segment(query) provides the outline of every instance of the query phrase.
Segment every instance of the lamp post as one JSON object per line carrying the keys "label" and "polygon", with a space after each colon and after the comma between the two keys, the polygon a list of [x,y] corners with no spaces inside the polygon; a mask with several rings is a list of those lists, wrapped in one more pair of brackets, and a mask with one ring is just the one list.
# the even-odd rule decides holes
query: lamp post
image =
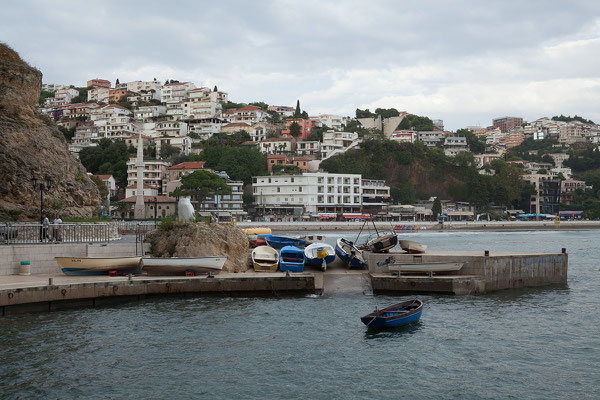
{"label": "lamp post", "polygon": [[50,176],[46,176],[44,181],[38,182],[37,178],[34,174],[31,179],[32,186],[35,191],[39,186],[40,192],[40,232],[40,240],[42,240],[43,233],[42,232],[43,227],[42,226],[43,222],[44,206],[44,190],[48,191],[51,189],[53,182]]}
{"label": "lamp post", "polygon": [[156,228],[157,214],[157,198],[155,195],[154,200],[154,224]]}

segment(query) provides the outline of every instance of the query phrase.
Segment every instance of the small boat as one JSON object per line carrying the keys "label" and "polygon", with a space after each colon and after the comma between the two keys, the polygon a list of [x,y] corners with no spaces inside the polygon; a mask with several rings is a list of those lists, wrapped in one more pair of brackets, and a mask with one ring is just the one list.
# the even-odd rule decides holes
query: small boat
{"label": "small boat", "polygon": [[427,245],[418,242],[406,240],[400,240],[399,243],[401,248],[408,253],[413,253],[417,254],[426,252],[427,246]]}
{"label": "small boat", "polygon": [[251,247],[256,247],[257,245],[256,243],[259,236],[260,235],[271,234],[271,228],[265,227],[254,227],[252,228],[243,228],[242,230],[246,235],[249,241],[250,248]]}
{"label": "small boat", "polygon": [[302,272],[304,267],[305,262],[305,258],[304,253],[301,249],[295,246],[285,246],[280,250],[279,257],[280,267],[281,271]]}
{"label": "small boat", "polygon": [[273,272],[277,271],[278,266],[279,262],[277,250],[269,246],[262,245],[264,246],[259,246],[253,249],[251,256],[254,270],[260,272]]}
{"label": "small boat", "polygon": [[398,241],[397,234],[393,233],[378,236],[370,240],[366,243],[365,248],[369,251],[377,253],[381,253],[386,252],[397,245]]}
{"label": "small boat", "polygon": [[393,305],[380,310],[376,310],[362,317],[361,320],[367,327],[376,329],[389,328],[393,328],[403,326],[418,321],[421,316],[423,308],[423,303],[420,299],[415,299]]}
{"label": "small boat", "polygon": [[306,241],[302,239],[298,238],[293,238],[281,236],[275,236],[271,235],[264,238],[270,246],[276,248],[282,248],[286,246],[304,247],[306,245]]}
{"label": "small boat", "polygon": [[328,264],[334,261],[336,257],[334,247],[328,244],[319,242],[308,245],[304,250],[306,264],[312,265],[319,266],[325,271]]}
{"label": "small boat", "polygon": [[182,275],[186,272],[193,272],[198,274],[207,273],[212,273],[216,274],[220,273],[227,258],[226,256],[206,256],[202,257],[183,257],[161,258],[142,258],[142,269],[149,275]]}
{"label": "small boat", "polygon": [[337,255],[339,257],[347,263],[350,268],[363,268],[367,266],[367,262],[364,257],[361,251],[350,241],[343,238],[339,238],[336,243],[335,252]]}
{"label": "small boat", "polygon": [[63,273],[74,276],[95,275],[107,275],[109,271],[116,271],[124,273],[139,273],[141,268],[140,263],[142,257],[54,257]]}
{"label": "small boat", "polygon": [[272,236],[272,234],[258,234],[257,237],[254,248],[255,247],[262,246],[267,246],[266,236],[267,237]]}
{"label": "small boat", "polygon": [[388,264],[388,268],[390,272],[426,272],[430,273],[437,272],[443,272],[458,271],[463,267],[464,263],[456,262],[424,262],[422,263],[394,263]]}

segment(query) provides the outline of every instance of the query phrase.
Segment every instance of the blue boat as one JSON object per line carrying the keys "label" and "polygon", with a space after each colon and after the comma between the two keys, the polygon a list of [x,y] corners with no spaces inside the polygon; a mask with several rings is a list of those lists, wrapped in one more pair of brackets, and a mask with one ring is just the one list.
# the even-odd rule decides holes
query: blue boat
{"label": "blue boat", "polygon": [[393,328],[403,326],[418,321],[421,316],[423,308],[423,303],[420,299],[415,299],[393,305],[380,310],[376,310],[371,313],[361,317],[361,320],[367,327],[376,329]]}
{"label": "blue boat", "polygon": [[335,260],[336,256],[334,248],[330,244],[320,243],[313,243],[307,246],[304,250],[306,260],[306,264],[311,265],[318,266],[325,270],[326,270],[327,264],[331,263]]}
{"label": "blue boat", "polygon": [[280,264],[280,270],[283,271],[298,272],[302,272],[304,267],[305,262],[305,258],[304,253],[301,249],[295,246],[286,246],[281,249],[279,254]]}
{"label": "blue boat", "polygon": [[290,246],[303,247],[306,245],[306,241],[302,239],[286,237],[282,236],[275,236],[271,235],[269,236],[265,236],[265,239],[268,244],[269,245],[274,248],[282,248],[286,246]]}
{"label": "blue boat", "polygon": [[349,268],[364,268],[367,266],[367,262],[364,257],[362,252],[355,246],[353,242],[342,238],[339,238],[336,243],[335,252],[339,258],[347,263]]}

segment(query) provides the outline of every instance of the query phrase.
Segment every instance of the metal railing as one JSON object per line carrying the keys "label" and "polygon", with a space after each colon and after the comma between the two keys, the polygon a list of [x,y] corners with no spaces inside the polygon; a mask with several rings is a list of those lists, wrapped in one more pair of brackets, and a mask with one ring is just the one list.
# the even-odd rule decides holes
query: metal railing
{"label": "metal railing", "polygon": [[40,224],[8,223],[0,223],[0,245],[27,244],[73,243],[108,243],[111,237],[110,232],[109,225],[105,223],[80,223],[74,224],[68,223],[60,224],[59,228],[55,228],[52,224],[47,228]]}

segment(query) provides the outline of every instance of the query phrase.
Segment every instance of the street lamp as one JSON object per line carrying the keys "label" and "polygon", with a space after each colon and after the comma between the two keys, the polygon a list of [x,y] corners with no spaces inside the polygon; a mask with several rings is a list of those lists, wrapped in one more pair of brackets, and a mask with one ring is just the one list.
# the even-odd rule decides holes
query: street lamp
{"label": "street lamp", "polygon": [[39,186],[41,196],[40,199],[40,240],[42,240],[42,232],[44,201],[44,190],[48,191],[51,189],[53,182],[50,176],[45,176],[45,182],[38,182],[37,176],[33,175],[31,179],[32,186],[35,191]]}

